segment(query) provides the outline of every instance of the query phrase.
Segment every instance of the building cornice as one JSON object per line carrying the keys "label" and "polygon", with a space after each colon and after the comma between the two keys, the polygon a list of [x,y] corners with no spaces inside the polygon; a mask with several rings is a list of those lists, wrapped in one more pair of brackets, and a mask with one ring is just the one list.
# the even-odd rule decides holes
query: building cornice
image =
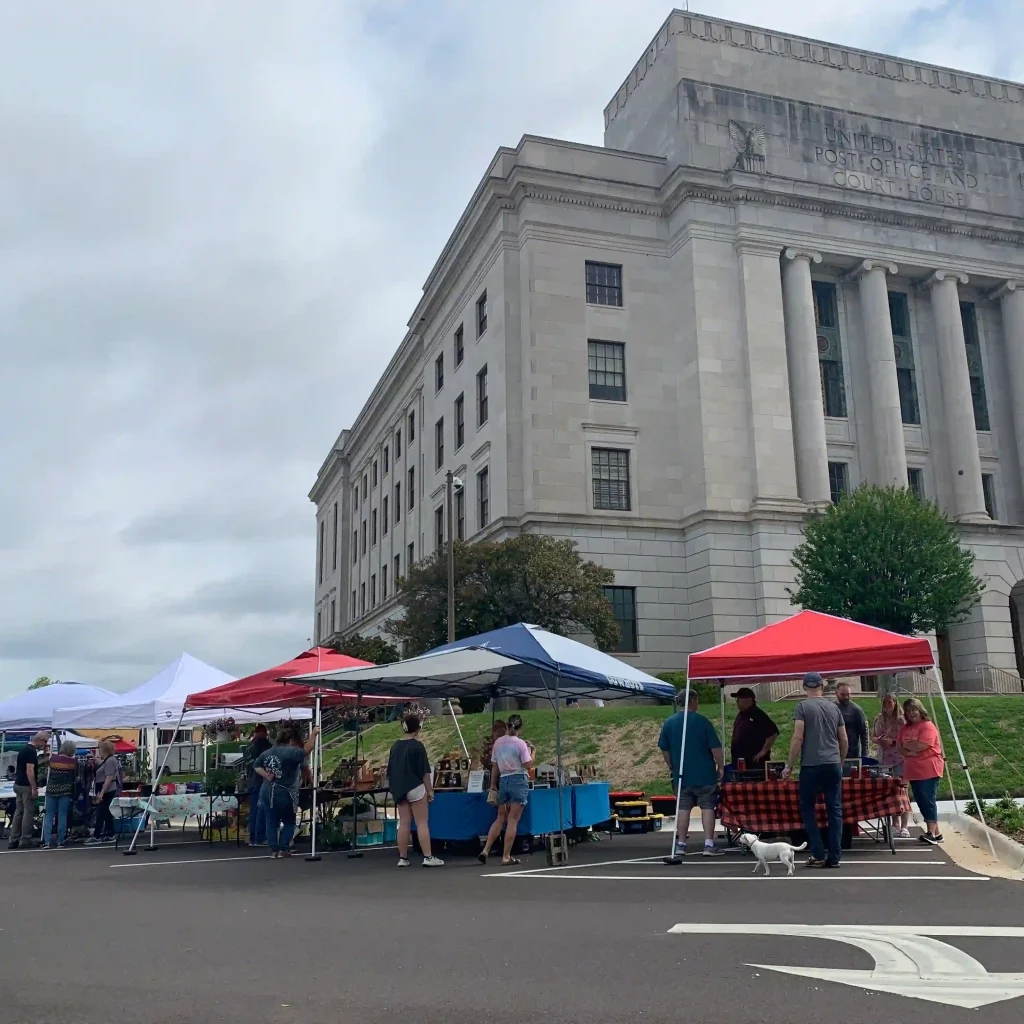
{"label": "building cornice", "polygon": [[[612,123],[674,37],[681,35],[716,45],[723,44],[769,56],[819,65],[852,75],[859,74],[883,79],[894,83],[918,85],[923,89],[940,89],[956,94],[994,102],[1024,104],[1024,85],[1007,80],[989,77],[774,31],[688,12],[676,10],[668,18],[604,110],[605,128]],[[851,82],[851,91],[857,87]]]}

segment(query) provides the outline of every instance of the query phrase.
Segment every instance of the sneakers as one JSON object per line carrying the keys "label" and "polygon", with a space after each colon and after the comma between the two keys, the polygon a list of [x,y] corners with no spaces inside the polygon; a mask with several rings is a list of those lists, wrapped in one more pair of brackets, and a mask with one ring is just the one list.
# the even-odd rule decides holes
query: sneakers
{"label": "sneakers", "polygon": [[908,828],[901,828],[894,832],[895,838],[902,839],[911,839],[911,834]]}
{"label": "sneakers", "polygon": [[920,841],[929,845],[938,845],[943,843],[944,839],[941,833],[933,835],[928,832],[924,832],[919,838]]}
{"label": "sneakers", "polygon": [[725,856],[725,852],[712,846],[704,846],[702,857],[716,858]]}
{"label": "sneakers", "polygon": [[91,837],[85,841],[84,845],[91,846],[106,845],[115,842],[115,837]]}
{"label": "sneakers", "polygon": [[397,866],[401,868],[405,868],[410,866],[410,862],[408,858],[400,857],[397,862]]}
{"label": "sneakers", "polygon": [[428,857],[424,857],[422,864],[423,868],[434,867],[439,867],[444,865],[444,861],[436,856],[430,856]]}

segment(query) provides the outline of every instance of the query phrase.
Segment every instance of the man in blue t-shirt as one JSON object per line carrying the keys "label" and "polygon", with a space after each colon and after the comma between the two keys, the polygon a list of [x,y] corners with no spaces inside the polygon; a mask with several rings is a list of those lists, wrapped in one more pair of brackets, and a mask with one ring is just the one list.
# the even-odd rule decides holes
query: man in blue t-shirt
{"label": "man in blue t-shirt", "polygon": [[[722,744],[710,721],[698,713],[698,697],[691,690],[686,719],[686,740],[681,774],[679,768],[684,723],[684,711],[678,710],[664,722],[658,744],[672,776],[674,790],[678,792],[679,805],[676,826],[676,841],[675,848],[677,855],[685,853],[691,812],[694,806],[700,806],[704,835],[704,857],[712,857],[724,855],[714,847],[715,815],[719,784],[724,770],[724,756]],[[676,698],[677,705],[682,705],[685,695],[681,691]]]}

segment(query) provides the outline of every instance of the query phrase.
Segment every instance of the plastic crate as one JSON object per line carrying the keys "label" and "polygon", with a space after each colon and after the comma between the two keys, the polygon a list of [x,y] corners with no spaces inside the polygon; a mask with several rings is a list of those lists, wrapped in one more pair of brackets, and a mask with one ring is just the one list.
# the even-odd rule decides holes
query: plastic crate
{"label": "plastic crate", "polygon": [[620,819],[631,818],[647,817],[649,811],[649,807],[646,801],[617,801],[614,805],[614,809]]}
{"label": "plastic crate", "polygon": [[619,830],[624,834],[643,834],[649,832],[651,828],[650,818],[646,815],[642,817],[619,818]]}
{"label": "plastic crate", "polygon": [[651,796],[650,802],[655,813],[667,816],[675,816],[677,799],[675,795],[668,795],[666,796]]}
{"label": "plastic crate", "polygon": [[649,817],[650,825],[650,831],[658,831],[662,830],[664,822],[664,815],[660,814],[653,814]]}
{"label": "plastic crate", "polygon": [[393,843],[397,841],[398,823],[397,819],[384,819],[384,842],[389,843]]}
{"label": "plastic crate", "polygon": [[385,839],[385,835],[382,831],[376,833],[358,834],[356,837],[356,843],[357,847],[366,847],[380,845],[384,845]]}

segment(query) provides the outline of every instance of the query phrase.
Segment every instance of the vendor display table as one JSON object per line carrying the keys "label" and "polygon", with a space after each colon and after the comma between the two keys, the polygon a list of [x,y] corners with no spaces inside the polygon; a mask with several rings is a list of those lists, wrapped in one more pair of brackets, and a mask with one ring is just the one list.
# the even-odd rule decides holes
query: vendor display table
{"label": "vendor display table", "polygon": [[[722,783],[718,813],[724,825],[731,830],[749,830],[755,832],[790,832],[804,829],[799,808],[799,788],[796,781],[767,781]],[[899,778],[876,778],[844,779],[842,787],[843,822],[853,826],[859,822],[895,816],[911,810],[905,786]],[[819,795],[816,810],[819,827],[827,826],[824,799]]]}
{"label": "vendor display table", "polygon": [[[431,837],[440,841],[468,840],[486,835],[497,815],[497,809],[487,803],[487,793],[474,793],[437,791],[429,809],[429,822]],[[607,820],[610,815],[609,784],[599,782],[562,788],[562,828],[587,827]],[[559,831],[558,789],[539,788],[530,790],[529,799],[518,826],[518,834],[538,836]]]}
{"label": "vendor display table", "polygon": [[[230,811],[235,811],[237,824],[238,797],[230,795],[214,797],[205,793],[186,793],[170,795],[155,795],[151,798],[140,796],[118,796],[112,801],[110,809],[112,816],[119,819],[134,819],[144,814],[148,804],[150,813],[158,819],[182,819],[183,831],[188,818],[194,817],[198,820],[201,837],[207,829],[212,843],[212,824],[217,814],[225,814]],[[115,834],[119,845],[121,833]],[[240,843],[240,832],[235,841]]]}

